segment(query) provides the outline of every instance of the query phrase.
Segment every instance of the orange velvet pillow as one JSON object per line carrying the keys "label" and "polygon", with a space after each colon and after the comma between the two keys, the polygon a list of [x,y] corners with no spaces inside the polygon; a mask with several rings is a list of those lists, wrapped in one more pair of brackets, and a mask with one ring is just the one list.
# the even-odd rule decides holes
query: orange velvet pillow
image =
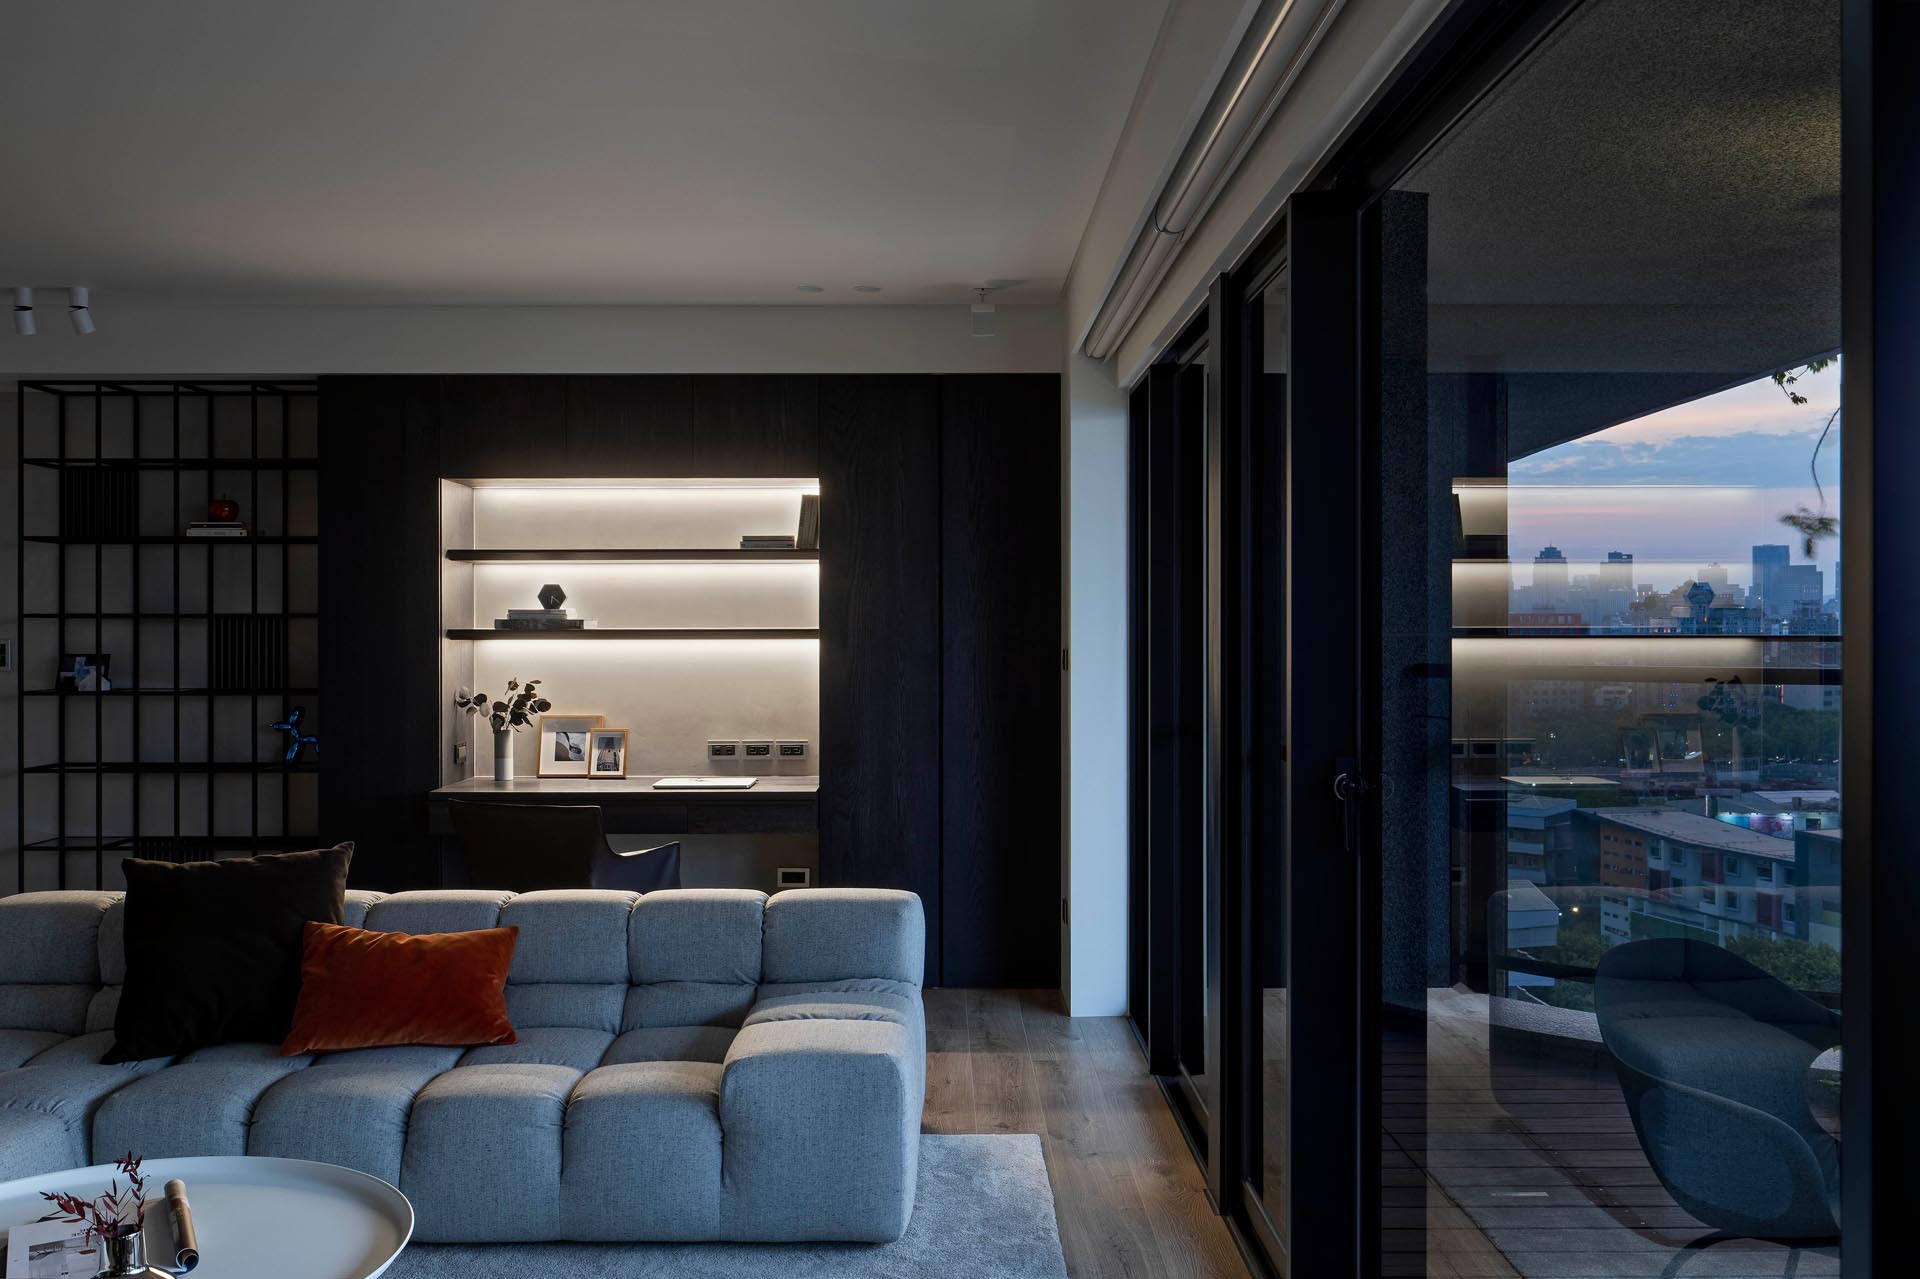
{"label": "orange velvet pillow", "polygon": [[300,989],[290,1032],[280,1049],[282,1055],[396,1045],[477,1046],[518,1042],[505,1008],[504,989],[519,928],[513,927],[421,935],[370,931],[309,920],[304,926]]}

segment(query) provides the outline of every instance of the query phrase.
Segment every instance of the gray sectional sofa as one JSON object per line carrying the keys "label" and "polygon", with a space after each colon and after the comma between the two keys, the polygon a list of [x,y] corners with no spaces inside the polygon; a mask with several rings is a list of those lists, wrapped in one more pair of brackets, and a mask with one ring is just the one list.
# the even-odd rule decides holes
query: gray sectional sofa
{"label": "gray sectional sofa", "polygon": [[171,1059],[102,1066],[126,969],[120,893],[48,891],[0,899],[0,1181],[96,1162],[132,1150],[148,1157],[249,1153],[320,1160],[367,1171],[398,1185],[413,1202],[422,1241],[893,1240],[904,1231],[913,1207],[925,1061],[921,983],[925,926],[918,897],[905,892],[676,890],[643,895],[610,891],[349,893],[346,924],[416,934],[516,925],[520,930],[505,999],[520,1042],[484,1048],[391,1047],[281,1059],[274,1044],[226,1044]]}

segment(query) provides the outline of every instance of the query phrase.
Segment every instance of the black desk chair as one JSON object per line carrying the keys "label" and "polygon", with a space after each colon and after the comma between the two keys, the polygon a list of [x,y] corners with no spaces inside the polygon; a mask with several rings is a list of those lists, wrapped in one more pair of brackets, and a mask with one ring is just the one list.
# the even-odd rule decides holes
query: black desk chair
{"label": "black desk chair", "polygon": [[607,843],[600,807],[451,800],[447,804],[449,818],[459,840],[468,886],[524,892],[545,889],[592,887],[644,893],[681,887],[679,843],[620,853]]}

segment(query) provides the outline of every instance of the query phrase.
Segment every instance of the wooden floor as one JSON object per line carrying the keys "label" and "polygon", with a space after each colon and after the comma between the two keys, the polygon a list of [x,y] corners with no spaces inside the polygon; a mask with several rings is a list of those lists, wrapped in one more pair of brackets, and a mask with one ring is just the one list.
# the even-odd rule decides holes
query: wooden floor
{"label": "wooden floor", "polygon": [[1143,1277],[1246,1276],[1247,1270],[1205,1194],[1200,1171],[1124,1021],[1119,1018],[1067,1018],[1060,1009],[1058,992],[929,989],[924,993],[928,1024],[928,1078],[923,1130],[929,1133],[1034,1133],[1041,1134],[1069,1275]]}

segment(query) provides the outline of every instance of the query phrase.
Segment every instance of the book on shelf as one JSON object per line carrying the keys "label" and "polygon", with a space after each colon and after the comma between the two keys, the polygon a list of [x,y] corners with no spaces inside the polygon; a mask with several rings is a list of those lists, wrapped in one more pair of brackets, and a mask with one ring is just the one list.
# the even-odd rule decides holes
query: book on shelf
{"label": "book on shelf", "polygon": [[820,506],[820,494],[802,494],[798,526],[795,543],[796,549],[819,550]]}
{"label": "book on shelf", "polygon": [[251,534],[250,526],[242,522],[195,521],[188,524],[184,534],[189,537],[235,537],[244,538]]}
{"label": "book on shelf", "polygon": [[571,615],[569,611],[564,609],[516,609],[510,608],[507,612],[507,617],[515,619],[568,619]]}
{"label": "book on shelf", "polygon": [[795,549],[796,536],[788,534],[781,535],[747,535],[742,537],[740,545],[743,550],[788,550]]}
{"label": "book on shelf", "polygon": [[576,618],[510,617],[495,619],[494,629],[520,631],[559,630],[585,629],[595,624],[588,619]]}

